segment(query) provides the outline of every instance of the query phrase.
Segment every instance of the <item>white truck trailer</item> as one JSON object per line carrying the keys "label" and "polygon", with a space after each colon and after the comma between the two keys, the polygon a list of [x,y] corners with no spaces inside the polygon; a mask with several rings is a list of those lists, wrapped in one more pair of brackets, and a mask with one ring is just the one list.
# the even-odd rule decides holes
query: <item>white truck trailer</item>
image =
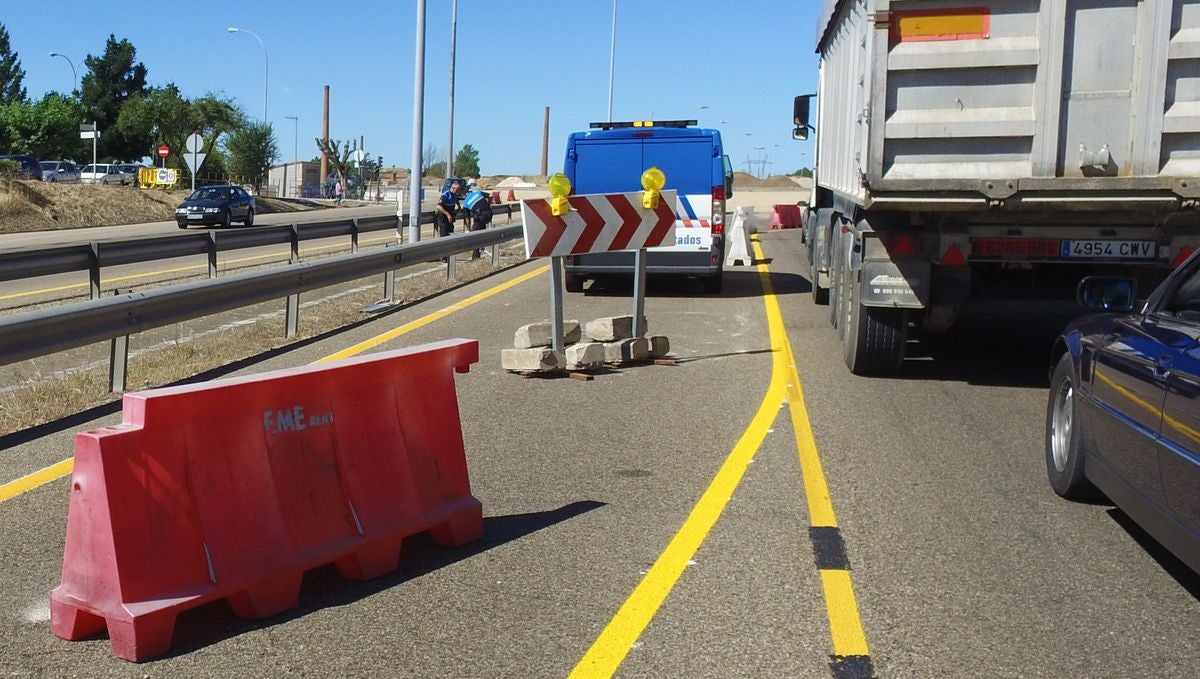
{"label": "white truck trailer", "polygon": [[1079,313],[1074,290],[1084,275],[1132,276],[1146,293],[1200,244],[1200,0],[825,0],[816,36],[821,70],[815,107],[807,96],[796,97],[794,137],[803,139],[815,129],[815,182],[805,226],[815,302],[830,305],[830,318],[842,339],[846,364],[857,375],[899,371],[910,331],[941,332],[963,317],[1016,318]]}

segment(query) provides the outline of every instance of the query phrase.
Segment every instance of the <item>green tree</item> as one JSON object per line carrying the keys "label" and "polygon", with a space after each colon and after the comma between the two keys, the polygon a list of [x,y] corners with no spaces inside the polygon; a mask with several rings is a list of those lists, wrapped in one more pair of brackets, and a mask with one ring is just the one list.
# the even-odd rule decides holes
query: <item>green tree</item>
{"label": "green tree", "polygon": [[146,154],[146,140],[142,138],[132,138],[117,127],[121,108],[130,98],[145,94],[147,70],[143,64],[136,61],[136,49],[127,39],[118,40],[110,33],[103,55],[97,57],[89,54],[84,61],[88,71],[81,80],[81,99],[87,111],[87,119],[96,121],[101,129],[100,152],[104,159],[124,160],[141,157]]}
{"label": "green tree", "polygon": [[56,93],[50,93],[37,103],[17,102],[0,105],[0,145],[17,153],[28,153],[43,159],[82,157],[83,146],[78,134],[78,126],[83,117],[83,107],[76,99]]}
{"label": "green tree", "polygon": [[252,122],[231,133],[225,145],[228,156],[227,165],[232,180],[253,185],[258,193],[265,182],[270,166],[279,156],[278,146],[274,136],[272,126],[268,123]]}
{"label": "green tree", "polygon": [[798,177],[812,177],[813,175],[812,170],[808,168],[802,168],[790,174],[791,176]]}
{"label": "green tree", "polygon": [[152,155],[158,145],[166,143],[174,153],[167,164],[177,168],[186,166],[182,159],[186,137],[198,132],[205,140],[205,149],[211,149],[222,135],[241,128],[245,122],[245,116],[233,103],[210,94],[193,101],[184,98],[174,82],[162,87],[149,89],[143,94],[130,98],[121,108],[116,127],[117,131],[131,139],[142,139],[144,154]]}
{"label": "green tree", "polygon": [[454,170],[459,177],[478,177],[480,172],[479,167],[479,152],[471,144],[465,144],[455,156]]}
{"label": "green tree", "polygon": [[0,104],[8,104],[25,101],[27,97],[25,88],[21,85],[25,74],[23,70],[17,53],[11,51],[9,35],[5,26],[0,22]]}

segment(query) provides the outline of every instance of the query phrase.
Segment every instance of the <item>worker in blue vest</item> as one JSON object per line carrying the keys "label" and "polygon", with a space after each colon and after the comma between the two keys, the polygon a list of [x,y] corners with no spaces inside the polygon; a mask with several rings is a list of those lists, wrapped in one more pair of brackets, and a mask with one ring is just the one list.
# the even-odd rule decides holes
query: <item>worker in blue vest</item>
{"label": "worker in blue vest", "polygon": [[[463,207],[469,213],[471,221],[470,231],[477,231],[485,229],[492,218],[492,211],[490,201],[487,195],[472,182],[470,186],[470,192],[463,198]],[[478,248],[473,251],[472,259],[479,259],[481,252]]]}
{"label": "worker in blue vest", "polygon": [[452,234],[460,197],[465,193],[465,187],[457,182],[453,182],[444,193],[439,196],[435,214],[435,222],[439,238]]}

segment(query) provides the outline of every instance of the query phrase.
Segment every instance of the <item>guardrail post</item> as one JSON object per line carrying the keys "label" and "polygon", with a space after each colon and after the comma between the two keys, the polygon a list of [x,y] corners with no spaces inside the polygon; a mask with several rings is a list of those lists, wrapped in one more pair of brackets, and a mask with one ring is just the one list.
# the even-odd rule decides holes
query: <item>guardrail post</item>
{"label": "guardrail post", "polygon": [[[128,349],[129,335],[124,335],[113,338],[110,342],[109,387],[110,393],[121,393],[125,391],[126,385],[128,362]],[[119,290],[114,289],[114,296],[122,294]]]}
{"label": "guardrail post", "polygon": [[218,277],[217,260],[217,237],[215,231],[208,231],[209,238],[207,255],[208,259],[208,276],[210,279]]}
{"label": "guardrail post", "polygon": [[[285,337],[290,339],[296,336],[298,331],[299,293],[287,296],[285,320]],[[299,225],[292,223],[291,228],[291,253],[290,264],[296,264],[300,262],[299,237]]]}
{"label": "guardrail post", "polygon": [[450,280],[456,280],[456,253],[451,253],[447,258],[447,278]]}
{"label": "guardrail post", "polygon": [[101,281],[99,251],[99,244],[94,241],[90,243],[89,271],[90,289],[90,298],[94,300],[99,298],[101,294]]}
{"label": "guardrail post", "polygon": [[499,267],[500,253],[500,243],[496,241],[493,245],[491,249],[492,268],[494,269]]}
{"label": "guardrail post", "polygon": [[351,253],[357,253],[359,250],[359,219],[356,217],[352,219],[351,244]]}

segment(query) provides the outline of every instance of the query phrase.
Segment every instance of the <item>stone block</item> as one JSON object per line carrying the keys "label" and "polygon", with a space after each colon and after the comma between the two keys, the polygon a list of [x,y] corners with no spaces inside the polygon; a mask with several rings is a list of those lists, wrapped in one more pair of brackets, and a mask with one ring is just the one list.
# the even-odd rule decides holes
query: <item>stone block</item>
{"label": "stone block", "polygon": [[565,365],[567,370],[575,370],[591,368],[604,363],[606,359],[605,347],[602,343],[590,342],[583,342],[567,347],[565,351]]}
{"label": "stone block", "polygon": [[661,358],[670,353],[670,343],[668,337],[664,336],[653,336],[649,338],[650,345],[649,354],[651,358]]}
{"label": "stone block", "polygon": [[648,360],[651,342],[645,337],[640,337],[621,340],[604,344],[605,354],[605,361],[609,363],[623,363]]}
{"label": "stone block", "polygon": [[502,349],[501,354],[501,366],[504,370],[524,372],[541,372],[557,370],[563,365],[564,361],[562,355],[558,354],[548,347],[537,347],[533,348],[513,349]]}
{"label": "stone block", "polygon": [[[601,318],[588,322],[586,326],[586,334],[591,340],[601,342],[612,342],[632,338],[633,322],[632,315]],[[648,323],[643,323],[643,328],[648,330]]]}
{"label": "stone block", "polygon": [[[514,340],[514,347],[518,349],[553,346],[553,325],[549,320],[537,323],[527,324],[517,329]],[[571,344],[577,342],[581,339],[581,328],[579,322],[573,320],[563,322],[564,344]]]}

